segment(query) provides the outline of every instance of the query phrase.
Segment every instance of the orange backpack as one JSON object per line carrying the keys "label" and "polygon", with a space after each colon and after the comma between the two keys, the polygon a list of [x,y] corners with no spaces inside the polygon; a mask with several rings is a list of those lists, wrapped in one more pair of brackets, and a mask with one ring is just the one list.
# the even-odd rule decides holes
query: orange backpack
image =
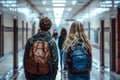
{"label": "orange backpack", "polygon": [[31,73],[41,75],[47,74],[50,70],[51,55],[50,52],[51,54],[50,50],[49,43],[43,40],[38,40],[34,41],[30,49],[30,51],[28,55],[27,54],[26,65],[26,70]]}

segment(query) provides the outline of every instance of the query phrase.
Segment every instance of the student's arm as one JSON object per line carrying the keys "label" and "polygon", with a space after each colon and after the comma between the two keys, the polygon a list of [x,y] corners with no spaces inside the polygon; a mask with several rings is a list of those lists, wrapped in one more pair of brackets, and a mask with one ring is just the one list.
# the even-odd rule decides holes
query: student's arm
{"label": "student's arm", "polygon": [[64,54],[64,70],[67,70],[68,69],[68,65],[70,61],[71,53],[69,48],[68,51],[67,50]]}
{"label": "student's arm", "polygon": [[51,54],[52,58],[52,65],[53,63],[52,68],[52,73],[55,78],[57,73],[58,67],[58,51],[57,46],[54,40],[53,40],[49,43],[51,44],[51,48],[52,56]]}
{"label": "student's arm", "polygon": [[88,55],[90,59],[90,72],[92,69],[92,53],[88,48]]}

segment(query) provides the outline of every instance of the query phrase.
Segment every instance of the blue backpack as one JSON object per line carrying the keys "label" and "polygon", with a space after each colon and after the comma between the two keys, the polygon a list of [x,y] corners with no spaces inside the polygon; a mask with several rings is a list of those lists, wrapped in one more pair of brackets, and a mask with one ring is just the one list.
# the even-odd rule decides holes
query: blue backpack
{"label": "blue backpack", "polygon": [[82,42],[76,42],[76,43],[72,45],[70,50],[71,54],[70,61],[70,71],[73,73],[78,73],[89,72],[91,67],[90,65],[91,63],[91,58],[88,54],[87,49],[84,43]]}

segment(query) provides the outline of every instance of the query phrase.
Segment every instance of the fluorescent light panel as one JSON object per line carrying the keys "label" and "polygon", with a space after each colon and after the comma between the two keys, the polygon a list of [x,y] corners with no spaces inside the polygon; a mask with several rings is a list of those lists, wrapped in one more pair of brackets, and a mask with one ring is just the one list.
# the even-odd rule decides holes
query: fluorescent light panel
{"label": "fluorescent light panel", "polygon": [[31,9],[25,8],[18,8],[18,11],[26,15],[27,16],[29,16],[30,10]]}
{"label": "fluorescent light panel", "polygon": [[120,3],[120,1],[116,1],[113,3],[117,4]]}
{"label": "fluorescent light panel", "polygon": [[6,3],[16,3],[16,1],[6,1]]}
{"label": "fluorescent light panel", "polygon": [[111,1],[103,1],[103,3],[110,4],[113,2]]}
{"label": "fluorescent light panel", "polygon": [[[101,4],[100,7],[112,7],[112,4]],[[115,4],[114,7],[117,7],[117,4]]]}
{"label": "fluorescent light panel", "polygon": [[[112,1],[103,1],[104,4],[112,4]],[[120,1],[114,1],[115,5],[116,4],[120,3]]]}
{"label": "fluorescent light panel", "polygon": [[44,6],[46,3],[46,1],[43,1]]}
{"label": "fluorescent light panel", "polygon": [[61,24],[60,23],[64,9],[65,8],[55,8],[57,6],[61,6],[61,7],[65,6],[66,0],[52,0],[53,5],[52,3],[52,5],[55,7],[53,8],[54,11],[55,23],[57,27]]}
{"label": "fluorescent light panel", "polygon": [[72,1],[72,4],[75,5],[77,1]]}
{"label": "fluorescent light panel", "polygon": [[59,1],[55,0],[52,0],[52,3],[66,3],[66,0]]}
{"label": "fluorescent light panel", "polygon": [[53,4],[53,6],[65,6],[65,4]]}
{"label": "fluorescent light panel", "polygon": [[61,18],[64,10],[64,8],[53,8],[54,12],[54,14],[55,18]]}
{"label": "fluorescent light panel", "polygon": [[12,4],[17,2],[16,1],[0,1],[0,3],[4,3],[2,4],[7,3],[11,4],[12,2]]}
{"label": "fluorescent light panel", "polygon": [[61,19],[64,9],[65,8],[53,8],[54,11],[55,23],[57,26],[58,27],[60,23]]}
{"label": "fluorescent light panel", "polygon": [[[99,5],[102,7],[112,7],[112,1],[104,1]],[[120,1],[116,1],[116,0],[114,2],[114,7],[118,7],[117,6],[120,2]]]}

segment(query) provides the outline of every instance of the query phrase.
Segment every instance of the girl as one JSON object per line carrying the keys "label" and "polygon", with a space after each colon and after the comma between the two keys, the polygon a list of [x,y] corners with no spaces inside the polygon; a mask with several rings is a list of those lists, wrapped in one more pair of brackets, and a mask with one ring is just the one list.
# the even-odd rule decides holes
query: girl
{"label": "girl", "polygon": [[58,45],[60,52],[59,51],[60,55],[60,59],[61,71],[62,69],[62,57],[63,51],[62,53],[63,44],[66,38],[67,32],[65,28],[62,28],[61,33],[58,40]]}
{"label": "girl", "polygon": [[[77,21],[75,22],[73,22],[70,29],[69,34],[66,40],[65,40],[63,49],[64,53],[64,65],[65,63],[64,68],[65,70],[68,69],[68,80],[90,80],[90,74],[92,62],[92,60],[91,47],[90,42],[85,34],[84,29],[81,23]],[[90,70],[83,73],[76,74],[72,73],[72,70],[70,66],[71,66],[70,62],[71,58],[71,54],[72,54],[71,50],[71,46],[75,44],[77,42],[79,42],[84,43],[87,49],[87,54],[90,59],[91,57],[90,63],[90,67],[89,65]],[[81,65],[80,63],[79,65]]]}

